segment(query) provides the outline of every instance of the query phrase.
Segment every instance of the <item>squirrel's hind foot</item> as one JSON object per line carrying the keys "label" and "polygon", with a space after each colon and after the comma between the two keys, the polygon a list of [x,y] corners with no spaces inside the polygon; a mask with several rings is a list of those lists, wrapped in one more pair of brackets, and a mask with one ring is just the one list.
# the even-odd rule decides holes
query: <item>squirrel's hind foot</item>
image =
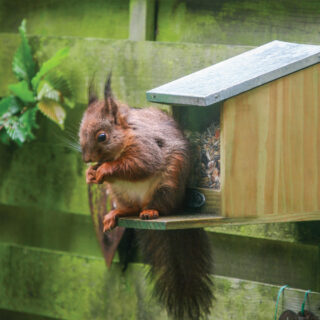
{"label": "squirrel's hind foot", "polygon": [[116,225],[116,219],[119,214],[119,210],[115,210],[117,209],[111,211],[106,215],[105,215],[103,223],[103,232],[111,231]]}
{"label": "squirrel's hind foot", "polygon": [[139,219],[146,220],[157,219],[159,216],[159,211],[157,210],[151,209],[147,209],[149,210],[144,210],[140,213],[139,217],[141,218]]}

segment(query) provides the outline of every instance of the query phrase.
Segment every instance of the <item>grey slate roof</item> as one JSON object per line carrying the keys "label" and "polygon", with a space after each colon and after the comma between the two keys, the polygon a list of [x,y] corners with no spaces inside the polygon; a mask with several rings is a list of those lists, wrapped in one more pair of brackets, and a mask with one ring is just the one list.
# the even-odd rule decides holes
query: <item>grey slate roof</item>
{"label": "grey slate roof", "polygon": [[243,92],[302,69],[320,62],[320,46],[299,44],[277,41],[273,41],[264,45],[191,74],[156,88],[147,92],[147,100],[154,102],[179,105],[207,106],[224,100]]}

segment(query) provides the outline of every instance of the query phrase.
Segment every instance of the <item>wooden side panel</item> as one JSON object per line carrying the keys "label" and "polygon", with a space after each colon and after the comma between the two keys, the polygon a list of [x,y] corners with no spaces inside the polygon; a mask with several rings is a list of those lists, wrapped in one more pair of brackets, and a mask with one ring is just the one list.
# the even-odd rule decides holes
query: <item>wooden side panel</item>
{"label": "wooden side panel", "polygon": [[318,200],[320,194],[319,173],[320,147],[320,114],[318,110],[320,106],[319,98],[320,82],[320,64],[313,66],[242,94],[228,100],[224,103],[221,115],[222,129],[221,133],[222,205],[222,215],[230,217],[250,217],[270,215],[301,214],[301,219],[304,212],[320,212]]}

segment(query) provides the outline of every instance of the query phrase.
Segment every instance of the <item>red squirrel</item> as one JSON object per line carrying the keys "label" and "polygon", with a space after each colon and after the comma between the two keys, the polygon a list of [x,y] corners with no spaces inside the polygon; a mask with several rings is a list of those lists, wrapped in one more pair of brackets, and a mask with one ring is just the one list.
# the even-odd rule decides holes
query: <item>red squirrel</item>
{"label": "red squirrel", "polygon": [[[93,90],[89,88],[89,105],[82,118],[79,135],[83,159],[86,163],[96,162],[87,169],[86,176],[87,183],[107,183],[115,208],[105,215],[102,230],[107,231],[116,227],[117,217],[138,215],[141,219],[155,219],[159,216],[174,214],[182,207],[190,167],[188,142],[174,120],[169,115],[155,108],[135,109],[119,102],[114,98],[111,89],[111,75],[105,83],[104,100],[98,100]],[[210,276],[212,265],[210,247],[206,234],[202,229],[192,229],[188,230],[162,231],[137,231],[141,250],[147,261],[151,265],[150,274],[155,280],[155,291],[159,299],[165,306],[169,314],[177,319],[197,319],[210,313],[213,297]]]}

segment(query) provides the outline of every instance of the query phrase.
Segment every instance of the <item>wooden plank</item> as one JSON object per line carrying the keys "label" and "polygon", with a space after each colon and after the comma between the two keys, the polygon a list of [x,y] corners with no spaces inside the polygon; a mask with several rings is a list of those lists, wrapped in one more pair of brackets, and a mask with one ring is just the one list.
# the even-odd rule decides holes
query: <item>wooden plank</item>
{"label": "wooden plank", "polygon": [[216,215],[221,215],[221,192],[207,188],[195,188],[193,189],[197,190],[204,195],[205,199],[205,204],[199,210],[199,212],[204,213],[210,213]]}
{"label": "wooden plank", "polygon": [[[267,225],[263,224],[257,225],[213,224],[208,235],[214,254],[214,274],[276,284],[281,284],[285,282],[297,288],[303,288],[316,290],[320,287],[315,280],[319,269],[318,263],[319,223],[312,222],[312,228],[306,224],[275,224]],[[52,212],[48,210],[37,210],[33,208],[21,208],[0,206],[0,242],[27,246],[39,249],[47,249],[57,251],[61,253],[99,258],[103,256],[94,233],[94,229],[89,216]],[[133,256],[131,262],[143,262],[140,254]],[[237,265],[233,265],[234,257],[237,257]],[[114,262],[119,261],[117,255]]]}
{"label": "wooden plank", "polygon": [[[158,315],[160,319],[165,315],[165,311],[160,308],[156,303],[148,304],[148,294],[151,290],[146,280],[142,265],[131,265],[127,271],[123,273],[119,264],[114,264],[111,269],[107,269],[103,258],[99,258],[82,255],[70,254],[54,251],[34,249],[23,246],[0,244],[0,309],[5,309],[61,319],[129,319],[134,314],[145,314],[154,313]],[[118,301],[126,301],[125,305]],[[145,293],[140,296],[141,291]]]}
{"label": "wooden plank", "polygon": [[303,111],[303,115],[302,119],[303,123],[303,130],[302,153],[304,165],[303,176],[301,184],[303,185],[303,195],[302,195],[304,206],[304,210],[308,211],[312,211],[319,207],[317,192],[319,182],[317,178],[319,169],[318,165],[319,159],[317,153],[318,146],[317,143],[317,133],[319,125],[318,120],[318,112],[320,106],[318,94],[318,86],[320,81],[320,77],[318,77],[314,69],[308,69],[304,71],[301,92],[302,90],[302,99],[307,107]]}
{"label": "wooden plank", "polygon": [[255,237],[229,235],[212,232],[209,235],[212,246],[214,261],[214,273],[218,275],[244,279],[252,281],[257,281],[276,285],[287,284],[293,287],[303,289],[309,289],[319,291],[318,275],[320,270],[319,249],[316,244],[311,245],[299,242],[290,242],[279,240],[271,240],[259,239]]}
{"label": "wooden plank", "polygon": [[38,315],[21,312],[17,312],[8,310],[0,309],[0,317],[1,319],[10,320],[51,320],[55,319],[62,320],[55,317],[50,317],[38,316]]}
{"label": "wooden plank", "polygon": [[69,252],[82,255],[89,255],[97,257],[101,257],[101,250],[98,244],[91,218],[89,215],[66,212],[60,212],[56,210],[44,208],[25,206],[26,207],[10,206],[0,204],[0,242],[10,243],[54,250]]}
{"label": "wooden plank", "polygon": [[[83,163],[79,152],[72,151],[67,148],[68,144],[64,142],[68,134],[55,127],[56,125],[41,117],[41,120],[38,132],[38,140],[32,143],[27,144],[21,148],[14,148],[1,144],[0,149],[1,158],[0,173],[1,186],[0,191],[0,203],[6,205],[46,208],[53,211],[89,214],[89,206],[87,194],[87,186],[85,182],[85,171],[86,167]],[[66,128],[73,132],[73,137],[76,137],[76,131],[71,123],[79,117],[74,116],[72,121],[70,116],[67,121]],[[75,112],[77,112],[80,117],[80,108]]]}
{"label": "wooden plank", "polygon": [[[292,200],[293,198],[293,203],[292,207],[287,209],[294,212],[297,211],[303,211],[303,189],[304,179],[303,174],[304,168],[303,157],[304,159],[303,148],[303,129],[304,109],[312,107],[303,103],[303,75],[301,71],[293,77],[291,83],[289,80],[289,93],[291,96],[291,119],[287,123],[290,127],[290,139],[291,147],[289,155],[293,171],[290,181],[289,179],[285,182],[292,184],[293,191]],[[285,141],[278,140],[280,145]]]}
{"label": "wooden plank", "polygon": [[277,215],[267,215],[256,217],[238,217],[236,216],[233,218],[210,214],[205,214],[199,213],[183,215],[163,217],[153,220],[142,220],[138,217],[129,217],[119,218],[118,225],[122,227],[140,229],[169,230],[177,229],[198,228],[212,227],[216,225],[235,225],[248,224],[267,223],[280,222],[303,221],[315,221],[320,220],[320,211],[314,212],[293,213]]}
{"label": "wooden plank", "polygon": [[135,41],[154,40],[155,32],[155,27],[154,23],[155,19],[155,0],[130,0],[130,18],[129,35],[129,39]]}
{"label": "wooden plank", "polygon": [[[320,236],[313,230],[320,229],[320,225],[319,221],[312,221],[314,222],[297,223],[293,222],[285,223],[275,223],[259,224],[237,225],[226,224],[224,225],[217,225],[210,227],[206,227],[206,231],[211,232],[233,235],[241,236],[245,237],[269,240],[277,240],[289,242],[309,241],[309,243],[315,242],[318,243],[320,239]],[[310,226],[313,227],[311,232]]]}
{"label": "wooden plank", "polygon": [[[63,254],[59,252],[33,249],[28,247],[0,244],[0,308],[2,309],[33,314],[39,316],[63,319],[130,319],[134,313],[151,320],[169,319],[165,312],[151,295],[152,289],[146,280],[146,267],[139,264],[131,264],[124,274],[119,265],[115,264],[107,271],[103,259],[84,256]],[[216,298],[212,312],[208,319],[235,319],[258,320],[272,319],[279,287],[262,283],[218,276],[212,276],[215,287],[215,294]],[[304,290],[286,289],[279,304],[280,308],[290,308],[296,311],[300,310],[304,295]],[[319,316],[320,293],[311,292],[307,301],[306,308],[314,312]],[[126,301],[125,305],[118,301]]]}
{"label": "wooden plank", "polygon": [[[248,217],[272,215],[275,221],[280,221],[276,215],[287,216],[294,213],[297,220],[303,219],[304,212],[316,212],[320,210],[317,198],[318,183],[316,178],[318,175],[319,157],[317,141],[318,127],[318,111],[319,106],[318,91],[320,72],[320,64],[318,64],[277,80],[228,100],[224,104],[222,114],[221,147],[222,161],[221,167],[222,185],[222,215],[229,217]],[[300,212],[301,217],[297,216]]]}
{"label": "wooden plank", "polygon": [[177,229],[196,228],[200,228],[208,226],[217,221],[218,222],[224,219],[223,217],[217,215],[203,214],[196,214],[192,215],[175,216],[161,217],[154,220],[142,220],[138,217],[119,218],[118,225],[123,227],[130,228],[143,229],[166,230]]}
{"label": "wooden plank", "polygon": [[52,0],[43,0],[40,2],[36,2],[28,0],[18,0],[15,4],[6,0],[0,0],[0,28],[1,32],[13,33],[18,31],[18,27],[23,19],[27,19],[27,27],[28,33],[35,35],[50,36],[67,36],[88,37],[118,39],[128,39],[129,17],[129,0],[114,1],[110,0],[91,0],[90,2],[79,0],[71,0],[67,2],[60,0],[50,1]]}
{"label": "wooden plank", "polygon": [[262,0],[258,1],[252,0],[239,1],[235,0],[229,0],[221,2],[220,0],[182,0],[178,2],[171,0],[161,0],[159,3],[158,30],[157,41],[161,41],[233,44],[258,45],[277,39],[279,40],[303,43],[320,43],[319,36],[320,5],[318,0],[311,0],[303,2],[299,0]]}

